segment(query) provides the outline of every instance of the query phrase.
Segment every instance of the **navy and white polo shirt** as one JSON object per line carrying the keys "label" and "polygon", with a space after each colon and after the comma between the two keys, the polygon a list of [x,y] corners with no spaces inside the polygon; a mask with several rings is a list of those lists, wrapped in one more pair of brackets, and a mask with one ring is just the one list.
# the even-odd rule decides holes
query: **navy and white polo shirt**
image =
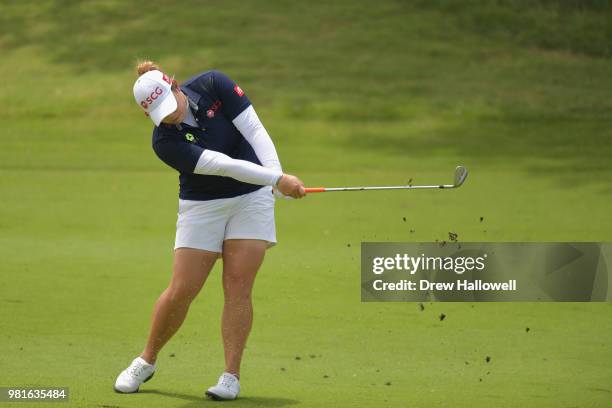
{"label": "navy and white polo shirt", "polygon": [[242,182],[229,177],[193,174],[195,167],[203,151],[207,149],[223,153],[234,159],[246,160],[261,165],[252,147],[231,121],[252,104],[239,86],[224,74],[218,71],[208,71],[195,76],[182,84],[180,88],[190,101],[190,108],[199,127],[194,127],[186,124],[176,125],[161,124],[153,130],[152,147],[158,157],[168,165],[179,171],[180,198],[187,200],[208,200],[233,197],[259,190],[262,186]]}

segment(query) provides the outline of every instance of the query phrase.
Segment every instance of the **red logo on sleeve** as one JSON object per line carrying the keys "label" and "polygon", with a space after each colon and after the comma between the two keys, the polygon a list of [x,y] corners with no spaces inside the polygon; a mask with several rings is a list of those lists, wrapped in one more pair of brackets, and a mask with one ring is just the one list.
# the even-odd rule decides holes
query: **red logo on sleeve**
{"label": "red logo on sleeve", "polygon": [[234,90],[236,93],[237,94],[241,97],[245,94],[244,93],[242,89],[237,85],[235,85]]}

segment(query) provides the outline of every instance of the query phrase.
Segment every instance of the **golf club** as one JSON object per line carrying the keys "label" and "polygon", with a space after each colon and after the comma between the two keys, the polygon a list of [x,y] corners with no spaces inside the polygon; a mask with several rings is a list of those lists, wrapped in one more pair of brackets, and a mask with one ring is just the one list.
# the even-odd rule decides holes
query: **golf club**
{"label": "golf club", "polygon": [[323,187],[307,188],[305,189],[306,193],[314,193],[340,191],[355,191],[378,190],[389,190],[412,189],[435,189],[458,188],[464,183],[467,177],[468,173],[467,169],[463,166],[457,166],[454,173],[454,180],[453,184],[427,185],[418,185],[414,186],[410,185],[402,186],[378,186],[356,187],[335,187],[331,188]]}

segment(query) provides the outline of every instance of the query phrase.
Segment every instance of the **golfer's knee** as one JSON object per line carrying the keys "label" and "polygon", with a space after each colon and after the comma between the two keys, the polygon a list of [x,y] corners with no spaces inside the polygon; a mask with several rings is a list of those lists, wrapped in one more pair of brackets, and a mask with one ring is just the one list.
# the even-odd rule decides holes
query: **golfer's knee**
{"label": "golfer's knee", "polygon": [[235,290],[224,290],[224,300],[226,304],[238,304],[240,305],[251,304],[252,299],[251,295],[251,291]]}
{"label": "golfer's knee", "polygon": [[196,297],[198,292],[192,288],[190,288],[185,285],[170,285],[165,292],[165,296],[166,300],[174,304],[188,304],[192,302]]}

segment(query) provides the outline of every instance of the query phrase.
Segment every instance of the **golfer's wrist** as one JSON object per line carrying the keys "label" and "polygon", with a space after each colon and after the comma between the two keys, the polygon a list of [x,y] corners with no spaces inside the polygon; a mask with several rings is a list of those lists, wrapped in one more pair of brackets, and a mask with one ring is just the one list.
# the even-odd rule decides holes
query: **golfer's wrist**
{"label": "golfer's wrist", "polygon": [[275,181],[273,186],[277,189],[279,189],[279,184],[284,175],[284,174],[281,173],[276,179],[276,181]]}

